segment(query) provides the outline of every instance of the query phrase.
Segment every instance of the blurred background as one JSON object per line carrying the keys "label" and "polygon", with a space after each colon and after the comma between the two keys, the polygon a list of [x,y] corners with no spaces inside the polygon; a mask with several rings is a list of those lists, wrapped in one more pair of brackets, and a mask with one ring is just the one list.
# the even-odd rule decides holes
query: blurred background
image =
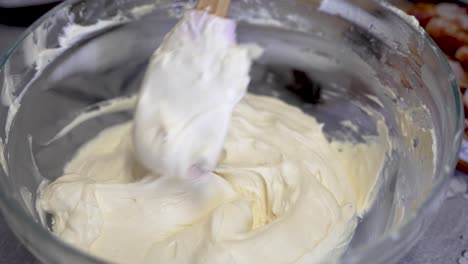
{"label": "blurred background", "polygon": [[[451,263],[468,264],[468,202],[468,190],[467,186],[468,178],[464,172],[468,172],[468,158],[464,159],[463,153],[466,152],[468,157],[468,140],[464,144],[461,157],[456,174],[452,181],[445,201],[435,218],[432,225],[413,249],[399,264]],[[468,11],[466,7],[468,1],[416,1],[396,0],[392,2],[407,13],[414,15],[430,34],[445,53],[460,82],[461,92],[465,94],[465,112],[468,113],[468,94],[466,90],[468,82],[467,74],[468,66]],[[5,53],[31,24],[60,2],[56,0],[0,0],[0,57]],[[36,259],[27,251],[13,235],[0,214],[0,264],[40,264]],[[465,127],[465,138],[468,139],[466,131]]]}

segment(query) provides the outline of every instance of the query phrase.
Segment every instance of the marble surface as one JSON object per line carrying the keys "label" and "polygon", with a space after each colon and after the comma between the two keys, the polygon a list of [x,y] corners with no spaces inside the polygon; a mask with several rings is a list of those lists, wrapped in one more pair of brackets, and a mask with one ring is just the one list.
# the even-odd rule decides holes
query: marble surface
{"label": "marble surface", "polygon": [[[447,198],[438,212],[435,216],[432,224],[415,247],[411,250],[409,254],[400,261],[399,264],[425,264],[429,263],[460,264],[468,264],[468,191],[467,186],[468,180],[468,176],[457,173],[452,180],[450,188],[447,195]],[[0,264],[40,264],[23,246],[15,237],[0,214]],[[23,32],[24,28],[7,27],[0,24],[0,54],[2,54],[13,41]]]}

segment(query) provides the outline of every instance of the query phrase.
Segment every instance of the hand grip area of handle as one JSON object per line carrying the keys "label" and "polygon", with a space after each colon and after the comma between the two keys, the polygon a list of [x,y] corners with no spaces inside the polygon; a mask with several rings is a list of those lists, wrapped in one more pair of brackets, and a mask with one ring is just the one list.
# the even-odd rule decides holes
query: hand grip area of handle
{"label": "hand grip area of handle", "polygon": [[198,10],[205,10],[214,15],[222,17],[226,17],[227,13],[228,13],[231,0],[199,0],[197,7]]}

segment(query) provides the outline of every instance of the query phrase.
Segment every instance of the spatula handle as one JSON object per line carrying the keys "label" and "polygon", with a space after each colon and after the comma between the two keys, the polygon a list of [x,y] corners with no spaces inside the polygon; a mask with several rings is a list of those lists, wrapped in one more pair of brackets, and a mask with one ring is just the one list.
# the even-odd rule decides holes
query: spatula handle
{"label": "spatula handle", "polygon": [[227,15],[229,8],[231,0],[199,0],[199,2],[197,8],[199,10],[206,10],[210,13],[217,16],[224,17]]}

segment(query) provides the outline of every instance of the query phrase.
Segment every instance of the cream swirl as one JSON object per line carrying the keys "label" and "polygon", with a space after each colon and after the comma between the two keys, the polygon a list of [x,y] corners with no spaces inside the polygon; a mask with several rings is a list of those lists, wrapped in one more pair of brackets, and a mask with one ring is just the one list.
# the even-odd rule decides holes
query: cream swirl
{"label": "cream swirl", "polygon": [[382,121],[378,121],[379,135],[360,143],[329,141],[323,133],[321,124],[298,109],[273,98],[248,95],[235,107],[227,136],[217,168],[204,182],[190,182],[168,177],[156,177],[140,166],[135,157],[131,137],[132,122],[107,129],[83,147],[66,167],[64,174],[41,193],[40,202],[42,208],[54,216],[53,232],[58,236],[92,254],[117,263],[321,263],[336,260],[346,248],[354,232],[358,217],[363,215],[372,203],[374,190],[387,153],[390,148],[387,131]]}

